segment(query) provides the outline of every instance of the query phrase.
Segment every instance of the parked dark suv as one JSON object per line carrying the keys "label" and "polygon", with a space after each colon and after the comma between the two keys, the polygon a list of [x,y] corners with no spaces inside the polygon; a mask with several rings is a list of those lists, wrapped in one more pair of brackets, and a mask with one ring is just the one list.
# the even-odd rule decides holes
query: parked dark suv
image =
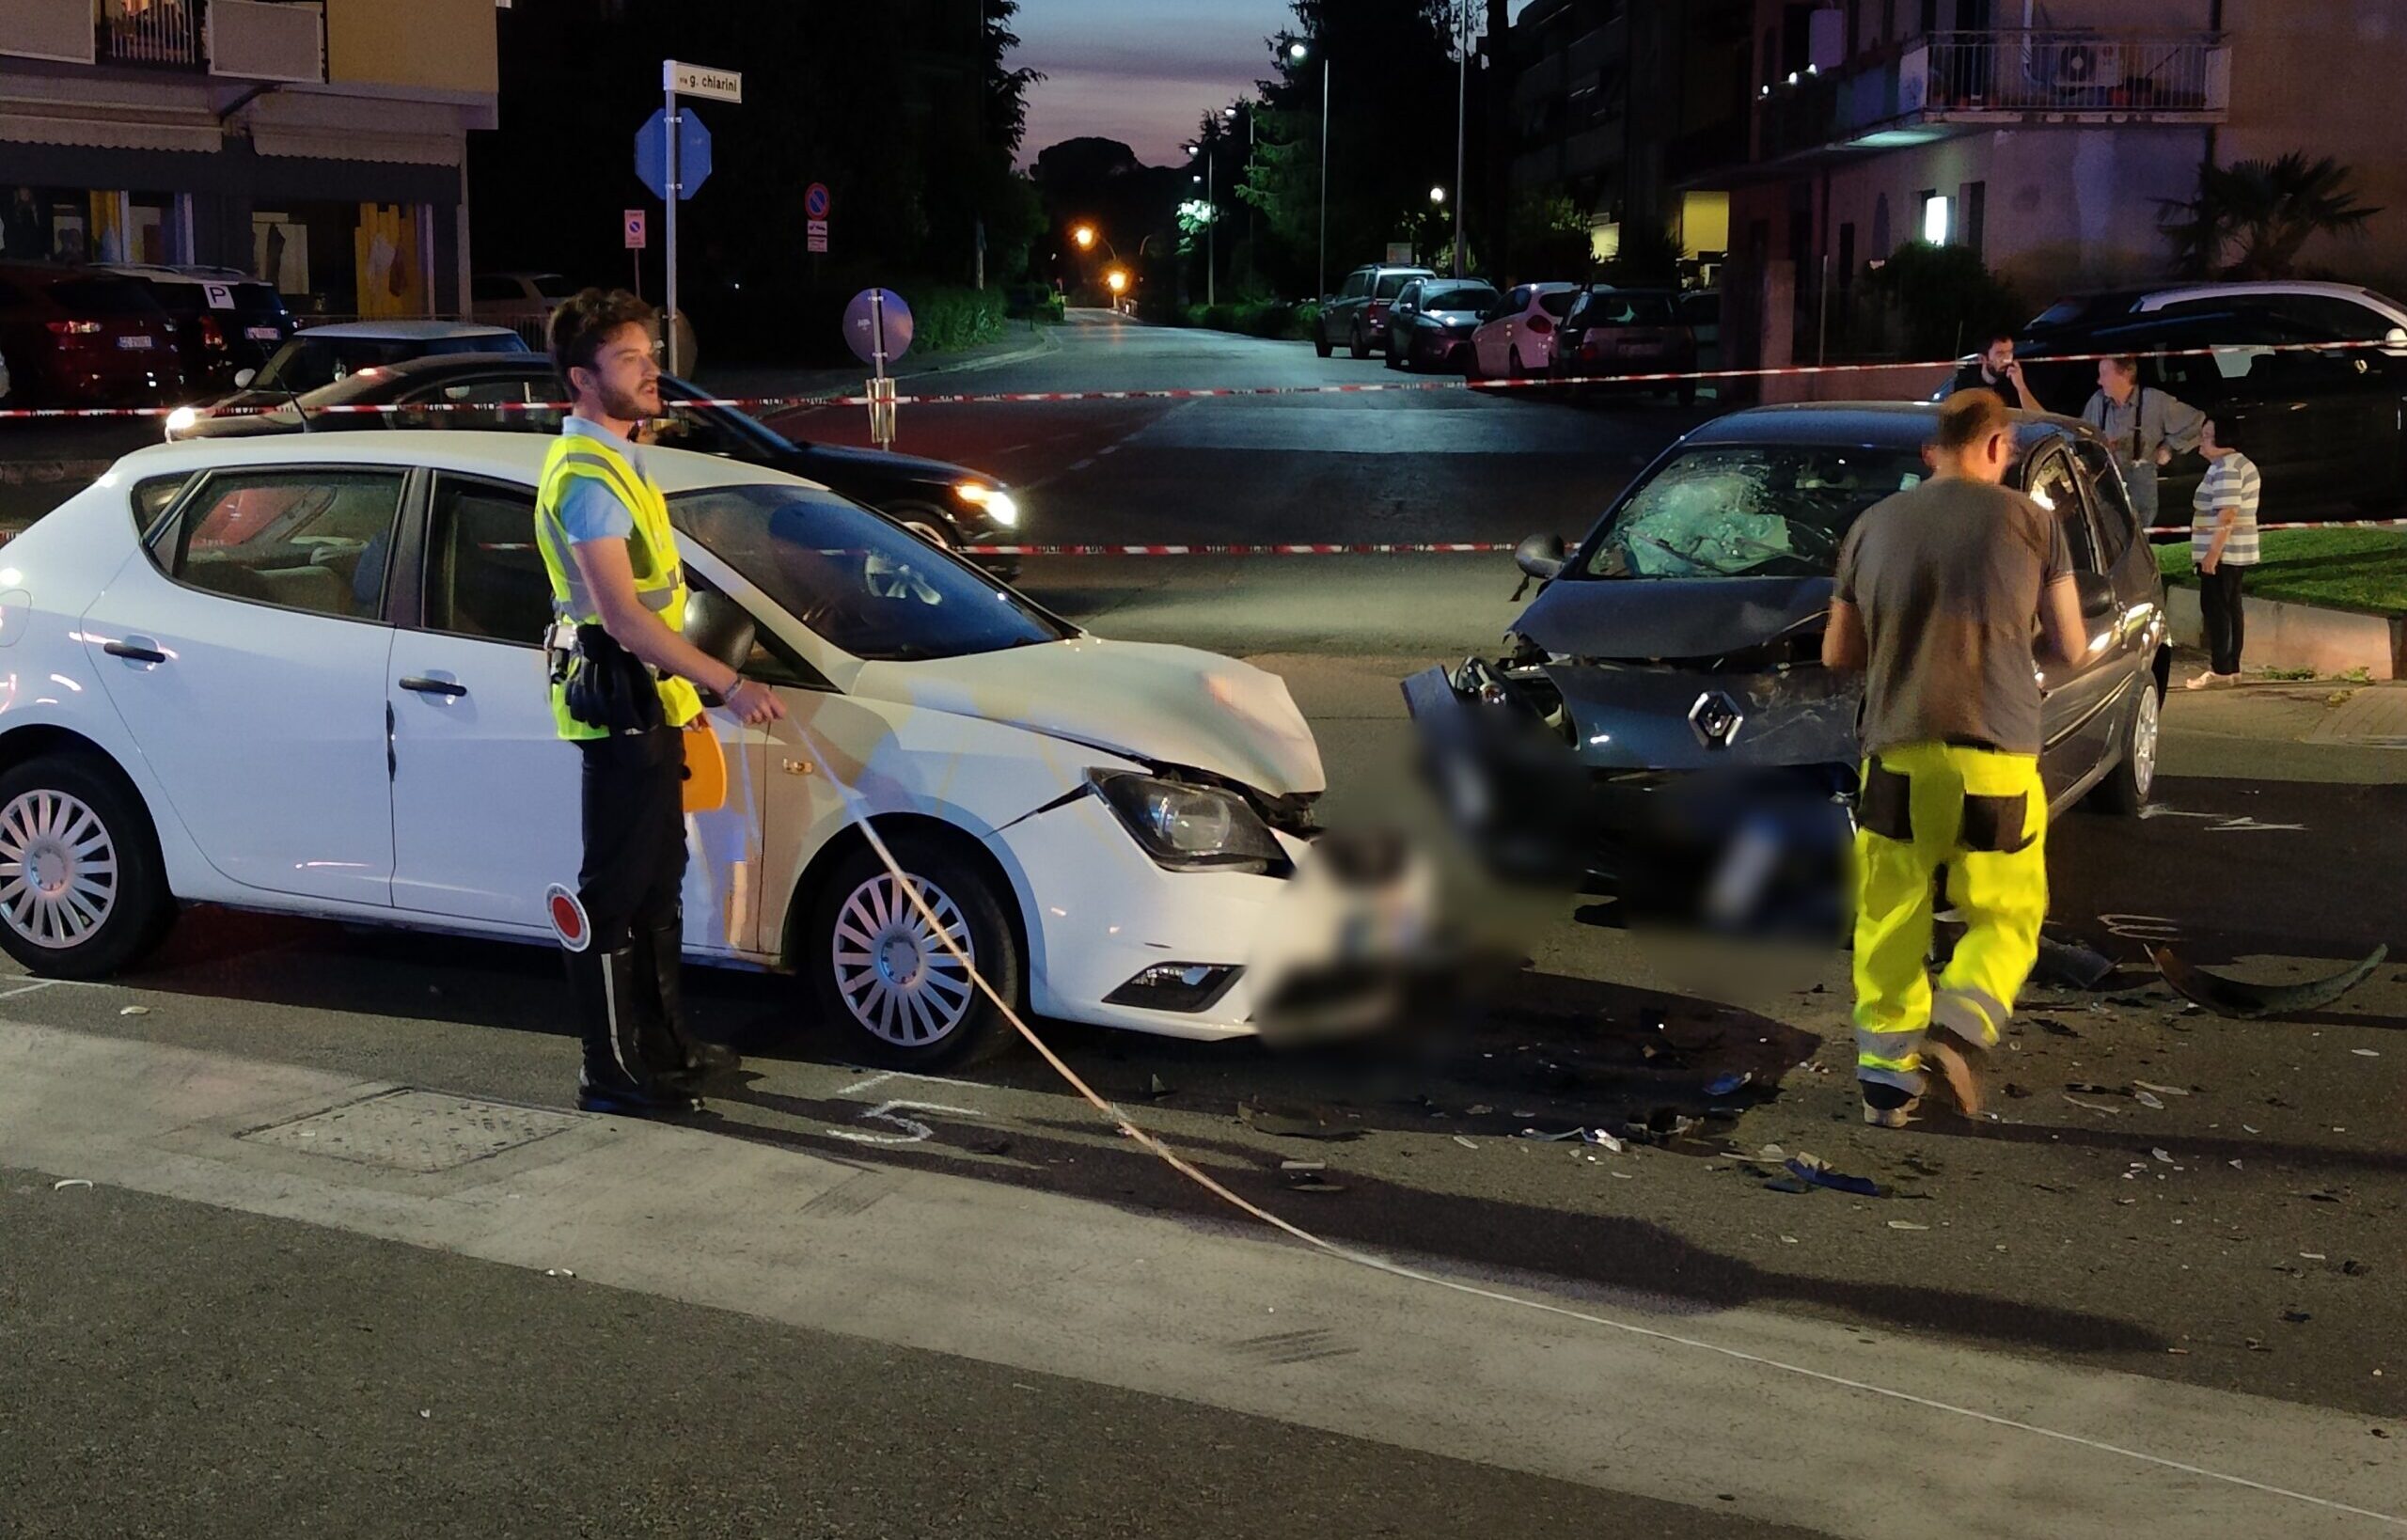
{"label": "parked dark suv", "polygon": [[[1937,407],[1926,403],[1765,407],[1715,419],[1674,445],[1623,494],[1572,552],[1555,536],[1532,537],[1517,558],[1542,589],[1507,633],[1512,652],[1407,679],[1404,694],[1455,820],[1501,871],[1616,894],[1627,911],[1747,924],[1789,915],[1821,927],[1834,919],[1857,781],[1859,679],[1822,668],[1819,646],[1841,540],[1864,510],[1927,476],[1922,448],[1936,434]],[[2084,666],[2045,665],[2041,771],[2053,811],[2084,796],[2112,810],[2135,813],[2150,794],[2171,647],[2162,581],[2107,446],[2084,425],[2058,416],[2022,417],[2009,482],[2054,511],[2066,531],[2088,627],[2109,643]]]}
{"label": "parked dark suv", "polygon": [[1389,308],[1409,282],[1437,276],[1429,268],[1414,266],[1374,264],[1361,267],[1347,275],[1336,294],[1324,298],[1314,334],[1315,352],[1321,357],[1329,357],[1341,338],[1354,359],[1369,359],[1375,348],[1384,348]]}
{"label": "parked dark suv", "polygon": [[12,376],[11,401],[14,406],[154,406],[171,400],[183,386],[175,323],[143,285],[98,268],[0,261],[0,348]]}
{"label": "parked dark suv", "polygon": [[187,390],[208,396],[233,389],[237,374],[260,369],[294,333],[295,323],[276,288],[237,270],[204,266],[120,265],[108,270],[142,284],[177,322],[178,352]]}

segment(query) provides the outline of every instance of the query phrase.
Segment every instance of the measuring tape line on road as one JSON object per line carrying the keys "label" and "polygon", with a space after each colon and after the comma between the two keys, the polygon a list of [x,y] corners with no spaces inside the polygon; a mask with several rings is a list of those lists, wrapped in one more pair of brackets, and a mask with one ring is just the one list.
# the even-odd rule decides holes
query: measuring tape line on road
{"label": "measuring tape line on road", "polygon": [[[1131,1120],[1119,1107],[1104,1098],[1025,1023],[1015,1006],[997,992],[955,936],[941,923],[916,881],[903,869],[872,819],[858,807],[858,793],[842,778],[831,778],[846,815],[859,829],[925,925],[1000,1014],[1067,1085],[1122,1135],[1213,1196],[1266,1225],[1334,1260],[1455,1294],[1580,1323],[1655,1344],[1711,1355],[1766,1371],[2130,1460],[2138,1464],[2406,1529],[2407,1516],[2386,1514],[2038,1424],[1805,1366],[1728,1345],[1436,1274],[1327,1239],[1236,1193]],[[806,727],[788,719],[806,749],[821,763],[835,763]]]}
{"label": "measuring tape line on road", "polygon": [[[1450,379],[1318,385],[1072,391],[960,393],[894,396],[887,405],[1048,404],[1077,402],[1565,389],[1599,385],[1648,385],[1883,372],[1960,369],[1963,360],[1945,359],[1600,375],[1539,376],[1493,380]],[[2124,356],[2153,359],[2297,353],[2337,354],[2386,349],[2387,342],[2363,341],[2207,346],[2136,354],[2071,354],[2032,360],[2046,365],[2097,362]],[[571,403],[431,401],[405,403],[338,403],[307,408],[310,416],[470,412],[504,413],[564,412]],[[698,396],[676,404],[749,411],[779,411],[873,404],[871,395]],[[166,407],[0,408],[0,420],[165,418],[181,408]],[[212,418],[267,415],[292,410],[289,402],[211,411]]]}
{"label": "measuring tape line on road", "polygon": [[1215,556],[1260,557],[1266,556],[1433,554],[1494,554],[1513,552],[1518,546],[1502,542],[1361,542],[1340,543],[1220,544],[1217,543],[1153,544],[1011,544],[966,545],[953,548],[956,554],[968,556],[1127,557]]}

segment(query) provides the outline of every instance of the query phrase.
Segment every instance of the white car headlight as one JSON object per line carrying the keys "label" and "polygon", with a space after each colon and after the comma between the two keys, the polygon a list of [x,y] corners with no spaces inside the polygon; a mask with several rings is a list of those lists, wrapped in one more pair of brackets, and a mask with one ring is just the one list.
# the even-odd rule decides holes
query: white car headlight
{"label": "white car headlight", "polygon": [[965,481],[956,484],[953,490],[960,500],[969,507],[983,511],[996,523],[1006,527],[1017,526],[1019,511],[1015,501],[1008,493],[999,488],[992,488],[979,482]]}
{"label": "white car headlight", "polygon": [[1089,779],[1141,846],[1158,864],[1172,870],[1241,868],[1260,871],[1285,859],[1284,851],[1270,829],[1241,796],[1226,791],[1158,778],[1133,772],[1093,771]]}

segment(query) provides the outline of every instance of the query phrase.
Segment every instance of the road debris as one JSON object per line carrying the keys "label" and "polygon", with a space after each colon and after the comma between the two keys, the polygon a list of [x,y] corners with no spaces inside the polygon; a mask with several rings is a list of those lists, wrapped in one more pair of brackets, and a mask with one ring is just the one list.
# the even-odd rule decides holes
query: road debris
{"label": "road debris", "polygon": [[95,1186],[91,1180],[80,1178],[66,1178],[55,1181],[53,1187],[54,1193],[72,1188],[91,1188]]}
{"label": "road debris", "polygon": [[2029,1088],[2016,1082],[2006,1082],[2004,1088],[2005,1094],[2010,1099],[2028,1099],[2033,1093]]}
{"label": "road debris", "polygon": [[1720,1076],[1707,1085],[1706,1090],[1707,1096],[1717,1099],[1728,1097],[1753,1083],[1754,1077],[1752,1070]]}
{"label": "road debris", "polygon": [[2067,1093],[2062,1099],[2078,1108],[2109,1115],[2122,1116],[2124,1109],[2090,1101]]}
{"label": "road debris", "polygon": [[550,1278],[574,1280],[577,1275],[571,1269],[555,1267],[545,1269],[545,1277]]}
{"label": "road debris", "polygon": [[1785,1163],[1787,1171],[1800,1180],[1814,1186],[1866,1197],[1888,1197],[1890,1191],[1875,1181],[1837,1171],[1817,1155],[1801,1151]]}
{"label": "road debris", "polygon": [[1151,1076],[1146,1094],[1150,1099],[1158,1100],[1173,1093],[1173,1090],[1157,1073]]}
{"label": "road debris", "polygon": [[1584,1138],[1585,1129],[1576,1127],[1557,1133],[1548,1133],[1534,1127],[1523,1127],[1516,1137],[1527,1140],[1549,1142],[1563,1142]]}
{"label": "road debris", "polygon": [[129,1005],[121,1008],[118,1014],[122,1016],[133,1017],[147,1015],[153,1013],[149,1007],[138,1005]]}
{"label": "road debris", "polygon": [[2132,1083],[2135,1091],[2146,1091],[2163,1096],[2184,1097],[2192,1094],[2191,1091],[2183,1088],[2134,1079]]}
{"label": "road debris", "polygon": [[2052,1035],[2068,1038],[2077,1039],[2083,1036],[2080,1032],[2062,1022],[2052,1018],[2035,1017],[2032,1023]]}
{"label": "road debris", "polygon": [[2388,946],[2379,946],[2366,960],[2338,973],[2296,984],[2275,985],[2256,984],[2200,968],[2182,961],[2169,947],[2149,946],[2147,951],[2165,982],[2179,994],[2217,1014],[2244,1020],[2316,1010],[2336,1001],[2372,975],[2388,956]]}
{"label": "road debris", "polygon": [[1927,1232],[1931,1226],[1902,1219],[1893,1219],[1887,1222],[1887,1228],[1897,1231]]}
{"label": "road debris", "polygon": [[1315,1108],[1268,1106],[1240,1101],[1237,1114],[1240,1121],[1255,1131],[1273,1136],[1334,1141],[1350,1140],[1360,1136],[1361,1130],[1337,1124],[1324,1112]]}
{"label": "road debris", "polygon": [[2358,1057],[2376,1058],[2380,1057],[2380,1051],[2368,1048],[2356,1048],[2351,1050],[2352,1054]]}
{"label": "road debris", "polygon": [[2150,1153],[2153,1158],[2162,1163],[2170,1165],[2175,1163],[2175,1157],[2163,1148],[2158,1147],[2151,1149]]}
{"label": "road debris", "polygon": [[2163,1100],[2152,1093],[2145,1091],[2134,1091],[2132,1098],[2143,1106],[2157,1110],[2163,1110],[2165,1105]]}
{"label": "road debris", "polygon": [[1613,1154],[1619,1155],[1625,1152],[1626,1146],[1620,1139],[1600,1127],[1581,1131],[1581,1136],[1584,1143],[1603,1148]]}
{"label": "road debris", "polygon": [[2042,935],[2038,941],[2038,956],[2032,974],[2034,981],[2049,988],[2085,991],[2094,989],[2115,971],[2116,965],[2112,959],[2083,946],[2058,942]]}
{"label": "road debris", "polygon": [[1464,1136],[1458,1135],[1453,1137],[1455,1142],[1464,1148],[1472,1150],[1476,1150],[1479,1146],[1471,1139]]}

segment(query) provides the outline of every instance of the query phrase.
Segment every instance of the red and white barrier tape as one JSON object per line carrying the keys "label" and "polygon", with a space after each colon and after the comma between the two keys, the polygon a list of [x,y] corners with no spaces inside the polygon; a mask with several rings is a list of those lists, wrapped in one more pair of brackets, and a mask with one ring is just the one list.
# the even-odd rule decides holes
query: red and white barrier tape
{"label": "red and white barrier tape", "polygon": [[[1959,369],[1961,359],[1889,362],[1603,375],[1550,376],[1488,380],[1454,379],[1317,385],[1108,390],[927,394],[894,397],[894,405],[1040,404],[1307,396],[1560,389],[1588,385],[1640,385]],[[2033,361],[2047,364],[2092,363],[2114,357],[2169,358],[2210,356],[2220,354],[2349,353],[2387,348],[2382,341],[2209,346],[2131,354],[2085,354],[2053,355]],[[344,403],[307,408],[312,416],[412,413],[567,411],[568,403],[431,401],[407,403]],[[697,398],[681,404],[758,412],[872,404],[866,394]],[[0,408],[0,420],[165,418],[179,407]],[[212,418],[255,416],[292,410],[288,403],[208,411]]]}

